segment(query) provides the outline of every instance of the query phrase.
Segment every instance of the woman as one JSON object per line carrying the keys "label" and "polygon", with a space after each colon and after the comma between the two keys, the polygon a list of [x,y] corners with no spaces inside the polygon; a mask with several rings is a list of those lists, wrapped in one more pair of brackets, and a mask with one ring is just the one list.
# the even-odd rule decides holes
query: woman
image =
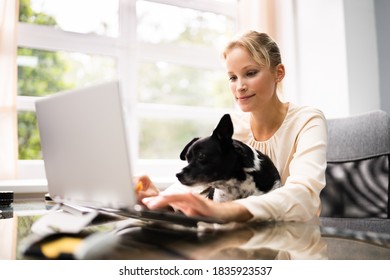
{"label": "woman", "polygon": [[307,221],[320,213],[320,200],[319,195],[325,184],[327,132],[326,121],[322,112],[314,108],[297,106],[291,103],[284,103],[278,98],[277,89],[285,75],[285,70],[277,44],[267,34],[251,31],[228,44],[223,54],[225,59],[231,92],[240,108],[243,112],[232,116],[234,127],[234,138],[244,142],[269,156],[276,166],[281,176],[282,187],[278,189],[261,196],[254,196],[230,202],[218,203],[207,199],[197,194],[188,192],[182,193],[160,193],[147,176],[140,178],[144,186],[143,190],[139,193],[139,198],[148,208],[153,209],[170,206],[180,210],[188,215],[209,216],[232,222],[261,221]]}

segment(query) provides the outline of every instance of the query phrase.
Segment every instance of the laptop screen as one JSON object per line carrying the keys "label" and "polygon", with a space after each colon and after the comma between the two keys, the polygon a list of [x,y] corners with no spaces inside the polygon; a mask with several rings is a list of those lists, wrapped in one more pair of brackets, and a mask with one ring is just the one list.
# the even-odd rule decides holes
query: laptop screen
{"label": "laptop screen", "polygon": [[42,150],[49,192],[50,196],[56,201],[74,202],[83,205],[89,205],[97,207],[103,207],[120,208],[133,206],[136,202],[132,179],[132,175],[126,129],[120,91],[120,85],[118,81],[106,83],[56,94],[42,99],[36,102],[36,110]]}

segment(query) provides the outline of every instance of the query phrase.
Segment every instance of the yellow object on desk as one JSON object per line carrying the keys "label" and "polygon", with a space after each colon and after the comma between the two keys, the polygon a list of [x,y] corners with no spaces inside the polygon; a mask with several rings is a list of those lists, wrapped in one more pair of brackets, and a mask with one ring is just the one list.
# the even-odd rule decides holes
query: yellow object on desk
{"label": "yellow object on desk", "polygon": [[45,243],[41,245],[41,250],[44,256],[45,256],[50,259],[55,259],[61,256],[59,255],[64,253],[69,254],[73,254],[76,250],[76,248],[80,245],[83,240],[82,238],[74,237],[62,237],[62,238]]}
{"label": "yellow object on desk", "polygon": [[139,181],[136,186],[135,190],[138,194],[138,192],[143,190],[143,185],[142,181]]}

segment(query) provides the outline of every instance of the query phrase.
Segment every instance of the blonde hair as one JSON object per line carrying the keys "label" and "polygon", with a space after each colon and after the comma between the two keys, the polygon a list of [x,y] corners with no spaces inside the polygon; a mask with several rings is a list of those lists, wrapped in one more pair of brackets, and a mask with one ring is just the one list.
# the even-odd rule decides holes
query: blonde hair
{"label": "blonde hair", "polygon": [[278,46],[274,40],[266,33],[261,33],[254,31],[249,31],[238,38],[230,42],[225,48],[223,55],[224,59],[226,59],[228,53],[233,49],[237,47],[241,47],[247,50],[251,56],[259,65],[264,66],[268,68],[273,69],[278,65],[282,63],[280,51]]}

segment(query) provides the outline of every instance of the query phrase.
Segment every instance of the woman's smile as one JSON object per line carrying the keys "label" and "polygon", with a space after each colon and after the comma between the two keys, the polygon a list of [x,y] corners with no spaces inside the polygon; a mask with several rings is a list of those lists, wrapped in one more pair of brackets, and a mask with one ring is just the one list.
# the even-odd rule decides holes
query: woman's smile
{"label": "woman's smile", "polygon": [[245,101],[256,95],[255,93],[252,94],[240,96],[238,96],[235,98],[239,101]]}

